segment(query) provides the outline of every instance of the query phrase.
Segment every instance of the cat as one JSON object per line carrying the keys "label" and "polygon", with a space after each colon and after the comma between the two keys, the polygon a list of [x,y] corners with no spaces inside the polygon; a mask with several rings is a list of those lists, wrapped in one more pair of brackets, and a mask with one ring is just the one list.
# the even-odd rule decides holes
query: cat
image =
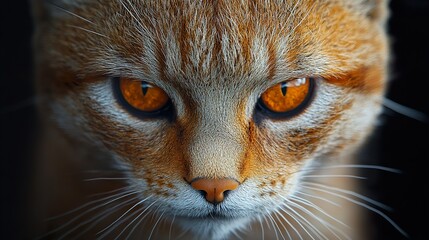
{"label": "cat", "polygon": [[387,1],[371,0],[208,1],[82,0],[35,0],[32,4],[35,23],[34,48],[37,91],[43,102],[38,106],[42,124],[35,181],[34,205],[35,233],[42,239],[278,239],[368,239],[365,223],[365,211],[372,211],[405,235],[404,231],[383,212],[384,205],[359,193],[359,169],[395,171],[384,167],[357,164],[355,159],[362,145],[371,133],[380,112],[387,79],[389,52],[385,23],[388,16]]}

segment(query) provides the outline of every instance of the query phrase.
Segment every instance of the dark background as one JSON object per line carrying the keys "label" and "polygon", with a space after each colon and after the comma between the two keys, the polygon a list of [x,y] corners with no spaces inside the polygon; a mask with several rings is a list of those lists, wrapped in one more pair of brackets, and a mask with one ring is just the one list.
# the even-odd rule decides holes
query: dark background
{"label": "dark background", "polygon": [[[36,118],[33,95],[31,45],[32,23],[30,18],[28,2],[22,1],[3,1],[0,13],[1,20],[0,37],[0,121],[0,136],[1,206],[1,239],[20,239],[24,236],[26,215],[28,211],[23,203],[28,200],[26,192],[34,164],[31,160],[31,148],[34,144],[36,129]],[[429,128],[428,123],[418,121],[386,109],[382,117],[383,126],[379,127],[368,147],[378,151],[369,158],[362,159],[362,163],[375,164],[401,169],[403,174],[372,172],[365,173],[370,177],[365,181],[371,197],[392,207],[394,211],[387,214],[408,233],[411,239],[429,239],[429,185]],[[392,10],[389,31],[391,35],[393,55],[391,81],[387,97],[394,101],[429,115],[429,95],[428,91],[429,71],[429,0],[393,0],[390,5]],[[377,215],[373,214],[367,230],[376,232],[376,239],[405,239],[386,221]]]}

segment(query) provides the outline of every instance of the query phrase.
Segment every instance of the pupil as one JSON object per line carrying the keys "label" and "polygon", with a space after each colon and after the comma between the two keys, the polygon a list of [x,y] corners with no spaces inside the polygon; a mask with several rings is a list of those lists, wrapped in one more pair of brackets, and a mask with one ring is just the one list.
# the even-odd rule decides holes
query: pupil
{"label": "pupil", "polygon": [[284,97],[286,95],[287,89],[287,82],[283,82],[282,84],[281,82],[281,91]]}
{"label": "pupil", "polygon": [[145,95],[146,95],[148,90],[150,86],[148,83],[144,82],[142,82],[141,85],[142,91],[144,96]]}

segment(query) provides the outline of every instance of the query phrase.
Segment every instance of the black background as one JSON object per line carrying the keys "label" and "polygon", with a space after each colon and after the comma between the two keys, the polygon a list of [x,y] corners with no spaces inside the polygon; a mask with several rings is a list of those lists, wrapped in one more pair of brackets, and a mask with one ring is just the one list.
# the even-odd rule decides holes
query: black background
{"label": "black background", "polygon": [[[36,129],[36,117],[33,96],[31,45],[32,24],[27,1],[4,1],[1,8],[0,49],[0,99],[1,139],[0,143],[1,199],[1,239],[22,239],[25,234],[27,209],[23,203],[28,200],[26,193],[34,164],[31,157],[31,148],[34,144]],[[383,125],[378,128],[368,147],[378,150],[371,158],[362,159],[362,163],[375,164],[401,169],[403,174],[379,173],[372,173],[366,182],[371,197],[392,207],[394,211],[387,214],[409,234],[409,239],[429,239],[429,183],[429,130],[428,123],[420,122],[386,109],[382,117]],[[425,113],[429,115],[429,95],[428,91],[429,79],[429,0],[393,0],[390,5],[392,11],[389,23],[389,32],[391,36],[393,54],[391,82],[387,96],[391,100]],[[374,213],[368,225],[368,231],[376,230],[376,239],[405,239],[389,224]]]}

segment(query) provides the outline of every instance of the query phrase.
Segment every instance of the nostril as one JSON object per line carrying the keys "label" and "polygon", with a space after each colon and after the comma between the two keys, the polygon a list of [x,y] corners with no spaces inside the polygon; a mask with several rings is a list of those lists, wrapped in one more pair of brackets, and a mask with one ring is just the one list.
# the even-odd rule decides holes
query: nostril
{"label": "nostril", "polygon": [[198,191],[204,198],[207,194],[207,192],[203,190],[198,190]]}
{"label": "nostril", "polygon": [[228,190],[224,191],[223,196],[224,194],[224,198],[225,198],[229,195],[232,190]]}
{"label": "nostril", "polygon": [[203,194],[207,201],[211,203],[216,204],[222,202],[226,196],[230,191],[234,190],[239,186],[239,182],[233,179],[215,179],[197,178],[190,183],[193,188]]}

